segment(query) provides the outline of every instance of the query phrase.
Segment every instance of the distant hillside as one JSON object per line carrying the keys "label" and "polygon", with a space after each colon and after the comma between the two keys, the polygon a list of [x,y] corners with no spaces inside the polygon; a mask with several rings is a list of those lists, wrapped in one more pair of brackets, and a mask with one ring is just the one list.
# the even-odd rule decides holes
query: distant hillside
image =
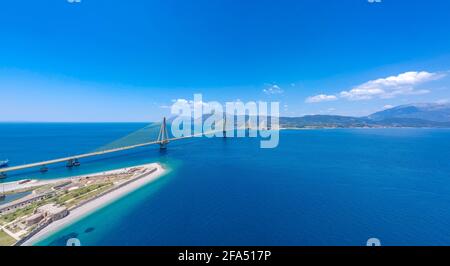
{"label": "distant hillside", "polygon": [[370,121],[365,118],[361,118],[344,116],[330,115],[307,115],[309,116],[297,117],[280,117],[280,123],[281,127],[288,128],[298,128],[321,127],[365,127],[370,126]]}
{"label": "distant hillside", "polygon": [[427,103],[425,104],[415,104],[403,105],[399,106],[372,114],[367,118],[374,120],[379,121],[387,119],[406,118],[413,119],[419,119],[428,121],[441,122],[450,122],[450,104],[433,104]]}
{"label": "distant hillside", "polygon": [[417,127],[450,128],[450,122],[439,122],[420,119],[412,118],[389,118],[381,120],[373,120],[367,117],[363,118],[340,116],[318,115],[310,115],[312,116],[296,117],[280,117],[280,126],[283,128],[354,128],[369,127],[374,128],[379,127]]}
{"label": "distant hillside", "polygon": [[425,103],[423,104],[414,104],[404,105],[381,111],[365,117],[354,117],[330,115],[314,115],[299,117],[284,117],[280,118],[280,126],[286,128],[326,128],[371,127],[425,127],[450,128],[450,104],[441,104]]}
{"label": "distant hillside", "polygon": [[[372,128],[393,127],[413,127],[450,128],[450,104],[413,104],[400,106],[374,113],[366,117],[356,117],[332,115],[309,115],[301,117],[280,117],[279,122],[281,128],[357,128],[368,127]],[[204,120],[210,116],[206,114],[202,119],[198,119],[199,121]],[[248,121],[248,116],[245,116],[245,121]],[[169,118],[169,123],[173,120]],[[270,119],[268,124],[270,127]]]}
{"label": "distant hillside", "polygon": [[450,122],[439,122],[420,119],[412,118],[388,118],[390,119],[386,119],[378,121],[373,121],[372,124],[375,127],[415,127],[419,128],[421,127],[442,128],[450,128]]}

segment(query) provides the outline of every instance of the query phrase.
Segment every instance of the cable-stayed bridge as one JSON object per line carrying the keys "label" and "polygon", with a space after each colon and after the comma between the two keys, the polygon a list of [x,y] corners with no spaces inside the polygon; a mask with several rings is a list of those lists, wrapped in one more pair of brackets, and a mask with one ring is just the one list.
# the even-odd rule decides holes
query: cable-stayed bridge
{"label": "cable-stayed bridge", "polygon": [[[156,140],[136,144],[121,146],[125,142],[120,140],[92,152],[60,158],[50,160],[3,168],[0,168],[0,178],[5,178],[8,172],[17,171],[31,168],[35,168],[40,167],[40,171],[44,172],[48,171],[47,165],[65,162],[68,163],[65,165],[69,168],[80,165],[78,160],[85,158],[123,151],[154,145],[159,145],[161,149],[166,149],[169,142],[198,136],[210,133],[214,133],[212,132],[195,134],[187,136],[170,138],[168,132],[167,127],[166,118],[164,118],[159,130],[158,136]],[[139,131],[132,134],[131,133],[131,137],[127,137],[127,139],[132,138],[137,138],[144,133]]]}

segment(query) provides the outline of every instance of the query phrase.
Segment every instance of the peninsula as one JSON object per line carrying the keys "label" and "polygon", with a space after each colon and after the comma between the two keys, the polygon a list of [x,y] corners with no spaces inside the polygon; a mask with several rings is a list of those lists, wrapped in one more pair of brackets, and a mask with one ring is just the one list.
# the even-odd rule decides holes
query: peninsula
{"label": "peninsula", "polygon": [[158,163],[148,164],[88,175],[47,181],[29,180],[24,180],[8,184],[7,194],[22,193],[27,192],[26,195],[13,201],[0,205],[0,245],[31,245],[37,241],[95,211],[139,188],[159,178],[166,170]]}

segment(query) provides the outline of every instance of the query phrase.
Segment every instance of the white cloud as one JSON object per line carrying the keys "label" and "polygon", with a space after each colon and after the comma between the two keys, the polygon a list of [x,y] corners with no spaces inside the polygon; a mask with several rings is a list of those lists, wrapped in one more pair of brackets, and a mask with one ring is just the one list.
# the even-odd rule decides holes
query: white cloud
{"label": "white cloud", "polygon": [[189,103],[189,101],[185,99],[172,99],[172,103],[183,103],[181,104]]}
{"label": "white cloud", "polygon": [[394,107],[393,105],[385,105],[384,104],[383,109],[390,109]]}
{"label": "white cloud", "polygon": [[[172,101],[171,99],[172,104],[171,106],[165,105],[159,106],[164,109],[167,107],[170,109],[174,106],[176,105],[179,107],[183,106],[187,106],[189,109],[191,113],[193,113],[195,119],[199,118],[201,114],[202,113],[206,114],[205,110],[209,109],[213,109],[217,107],[217,102],[206,102],[197,99],[196,101],[192,100],[180,99],[173,99]],[[204,110],[198,112],[194,110],[201,110],[199,109]]]}
{"label": "white cloud", "polygon": [[437,100],[436,103],[439,104],[446,104],[450,103],[450,99],[439,99],[441,100]]}
{"label": "white cloud", "polygon": [[439,79],[445,76],[445,74],[433,73],[424,71],[418,72],[413,71],[403,73],[396,76],[392,76],[369,81],[358,86],[348,91],[343,91],[340,93],[340,97],[350,100],[367,100],[375,98],[387,99],[388,98],[393,98],[400,95],[416,95],[429,93],[429,90],[421,89],[419,90],[415,88],[416,85]]}
{"label": "white cloud", "polygon": [[271,85],[270,87],[263,89],[263,92],[269,95],[278,94],[282,94],[284,91],[277,85]]}
{"label": "white cloud", "polygon": [[309,97],[305,100],[305,102],[310,103],[317,103],[327,101],[334,101],[338,99],[335,95],[330,95],[320,94],[315,96]]}
{"label": "white cloud", "polygon": [[202,101],[197,101],[182,99],[175,99],[177,100],[172,100],[172,103],[175,104],[177,103],[182,104],[187,104],[193,109],[195,107],[201,107],[199,106],[205,107],[210,105],[206,102]]}

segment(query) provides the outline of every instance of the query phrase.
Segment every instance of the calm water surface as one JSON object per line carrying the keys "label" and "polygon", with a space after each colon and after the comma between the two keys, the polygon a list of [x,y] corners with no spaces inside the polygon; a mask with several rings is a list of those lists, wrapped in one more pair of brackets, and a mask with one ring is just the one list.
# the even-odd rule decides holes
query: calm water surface
{"label": "calm water surface", "polygon": [[[162,154],[155,146],[111,156],[82,161],[80,168],[69,171],[62,165],[52,168],[49,173],[27,172],[8,176],[5,182],[27,177],[50,178],[86,173],[151,162],[161,162],[170,170],[167,175],[71,225],[38,243],[40,245],[65,245],[67,238],[78,237],[83,245],[364,245],[368,237],[380,238],[383,245],[450,245],[450,130],[434,129],[339,129],[335,130],[290,130],[281,132],[279,148],[273,149],[259,149],[259,139],[191,139],[170,143],[168,150]],[[0,159],[9,158],[12,163],[30,162],[91,151],[142,127],[146,124],[0,124]]]}

